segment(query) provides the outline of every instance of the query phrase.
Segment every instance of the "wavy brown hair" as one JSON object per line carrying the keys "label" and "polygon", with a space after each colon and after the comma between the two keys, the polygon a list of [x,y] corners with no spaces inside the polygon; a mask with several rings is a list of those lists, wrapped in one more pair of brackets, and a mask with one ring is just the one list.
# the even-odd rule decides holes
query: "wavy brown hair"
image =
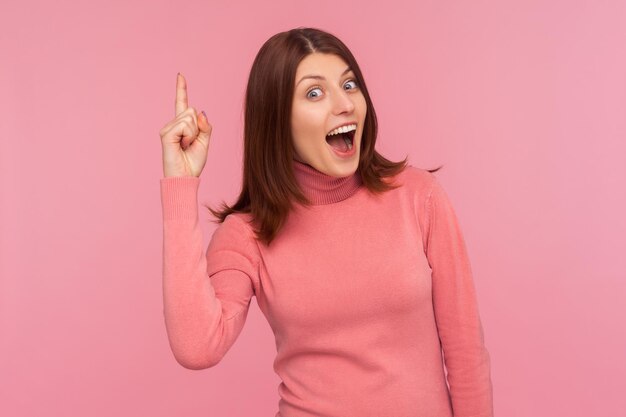
{"label": "wavy brown hair", "polygon": [[[378,127],[376,114],[360,69],[355,58],[345,44],[332,34],[315,28],[300,27],[274,35],[262,45],[251,67],[245,97],[243,180],[240,195],[232,207],[223,202],[221,210],[217,211],[206,205],[204,206],[218,219],[213,222],[222,223],[230,213],[250,213],[254,225],[255,238],[269,246],[283,225],[295,201],[305,206],[312,205],[300,188],[293,172],[293,162],[294,152],[290,124],[296,72],[299,63],[308,55],[315,52],[333,54],[342,58],[353,71],[367,104],[367,110],[364,123],[358,169],[364,186],[371,192],[377,194],[400,187],[387,181],[406,168],[408,157],[397,163],[385,158],[375,150]],[[442,166],[428,171],[435,172]]]}

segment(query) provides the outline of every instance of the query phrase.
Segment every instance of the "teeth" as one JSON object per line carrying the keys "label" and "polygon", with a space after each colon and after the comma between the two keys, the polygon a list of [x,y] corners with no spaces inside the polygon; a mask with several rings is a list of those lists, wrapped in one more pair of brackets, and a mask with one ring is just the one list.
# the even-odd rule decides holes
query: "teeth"
{"label": "teeth", "polygon": [[356,130],[356,124],[351,124],[353,125],[349,125],[343,126],[334,130],[330,132],[327,136],[331,136],[337,134],[349,132],[349,131]]}
{"label": "teeth", "polygon": [[348,150],[351,150],[353,145],[352,146],[352,141],[346,138],[344,138],[344,142],[345,142],[348,148]]}

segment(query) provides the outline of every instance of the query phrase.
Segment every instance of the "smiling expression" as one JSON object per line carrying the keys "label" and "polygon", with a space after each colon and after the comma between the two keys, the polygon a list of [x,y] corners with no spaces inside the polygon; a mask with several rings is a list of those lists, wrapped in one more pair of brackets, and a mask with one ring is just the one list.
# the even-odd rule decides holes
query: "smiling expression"
{"label": "smiling expression", "polygon": [[[334,177],[345,177],[353,174],[358,168],[363,127],[367,109],[366,101],[354,74],[343,59],[335,54],[319,53],[311,53],[300,62],[296,72],[291,121],[291,126],[294,150],[294,159],[309,165],[321,172]],[[326,135],[336,127],[349,123],[356,123],[352,146],[357,149],[351,156],[339,156],[326,140]]]}

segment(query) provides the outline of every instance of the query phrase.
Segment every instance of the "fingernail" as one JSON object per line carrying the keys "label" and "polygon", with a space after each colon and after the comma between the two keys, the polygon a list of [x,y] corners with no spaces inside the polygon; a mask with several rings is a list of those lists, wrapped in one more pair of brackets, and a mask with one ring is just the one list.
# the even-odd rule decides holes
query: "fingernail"
{"label": "fingernail", "polygon": [[208,119],[204,110],[203,109],[202,113],[204,116],[205,120],[209,120]]}

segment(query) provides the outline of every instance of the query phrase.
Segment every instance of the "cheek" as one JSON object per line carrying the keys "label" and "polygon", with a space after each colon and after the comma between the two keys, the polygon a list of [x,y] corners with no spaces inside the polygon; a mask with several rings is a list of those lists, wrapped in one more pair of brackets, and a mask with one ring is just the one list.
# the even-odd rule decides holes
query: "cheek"
{"label": "cheek", "polygon": [[306,127],[302,125],[298,125],[295,129],[294,133],[292,136],[292,142],[295,149],[299,154],[306,154],[309,150],[313,149],[315,145],[315,141]]}
{"label": "cheek", "polygon": [[367,111],[367,104],[364,96],[361,94],[360,96],[359,105],[362,114],[365,115]]}
{"label": "cheek", "polygon": [[299,151],[299,153],[305,153],[314,149],[319,146],[319,141],[316,137],[306,133],[307,132],[302,132],[302,134],[298,136],[294,136],[293,142],[295,149]]}
{"label": "cheek", "polygon": [[310,130],[311,125],[313,116],[308,112],[304,109],[299,109],[299,111],[293,115],[291,124],[293,133],[301,138],[305,137]]}
{"label": "cheek", "polygon": [[307,142],[316,141],[324,137],[324,121],[316,119],[312,114],[310,117],[303,118],[300,122],[295,128],[302,142]]}

